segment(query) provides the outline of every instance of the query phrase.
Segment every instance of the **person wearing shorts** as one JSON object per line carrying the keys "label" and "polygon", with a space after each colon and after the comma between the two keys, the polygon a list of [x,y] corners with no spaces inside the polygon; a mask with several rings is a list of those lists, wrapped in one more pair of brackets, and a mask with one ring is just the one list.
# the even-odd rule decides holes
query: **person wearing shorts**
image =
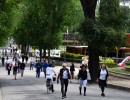
{"label": "person wearing shorts", "polygon": [[23,60],[22,63],[20,65],[21,75],[21,79],[23,79],[24,69],[25,71],[25,64]]}

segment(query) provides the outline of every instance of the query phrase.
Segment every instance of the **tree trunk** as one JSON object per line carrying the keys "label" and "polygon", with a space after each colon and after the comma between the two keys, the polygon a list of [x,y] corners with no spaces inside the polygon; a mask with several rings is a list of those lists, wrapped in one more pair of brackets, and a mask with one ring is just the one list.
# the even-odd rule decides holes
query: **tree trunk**
{"label": "tree trunk", "polygon": [[41,62],[42,54],[42,49],[40,49],[40,60]]}
{"label": "tree trunk", "polygon": [[50,47],[48,50],[48,63],[50,63]]}
{"label": "tree trunk", "polygon": [[46,56],[46,48],[44,48],[44,59]]}
{"label": "tree trunk", "polygon": [[[97,78],[99,67],[99,58],[98,51],[97,51],[91,47],[91,46],[88,42],[89,54],[89,67],[90,73],[92,80],[92,82],[95,82]],[[91,19],[95,19],[95,12],[97,1],[98,0],[80,0],[81,4],[83,8],[85,19],[90,18]]]}
{"label": "tree trunk", "polygon": [[92,48],[91,47],[89,44],[89,69],[92,81],[92,82],[96,82],[98,74],[99,68],[99,53],[95,50]]}
{"label": "tree trunk", "polygon": [[26,46],[22,45],[21,46],[21,53],[25,55],[26,51]]}

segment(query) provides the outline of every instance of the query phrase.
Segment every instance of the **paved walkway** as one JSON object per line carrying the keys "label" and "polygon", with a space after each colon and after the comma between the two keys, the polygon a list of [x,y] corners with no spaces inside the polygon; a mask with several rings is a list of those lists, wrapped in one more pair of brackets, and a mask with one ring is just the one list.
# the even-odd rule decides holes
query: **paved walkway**
{"label": "paved walkway", "polygon": [[[18,74],[17,79],[18,80],[14,80],[14,78],[12,74],[12,72],[10,76],[8,76],[6,70],[5,72],[5,68],[1,67],[0,68],[0,81],[1,95],[3,96],[0,96],[1,97],[0,100],[61,100],[60,84],[56,84],[55,82],[55,93],[51,94],[47,94],[46,91],[45,81],[46,81],[44,77],[44,73],[42,71],[41,75],[41,79],[40,77],[39,79],[35,77],[35,70],[29,70],[29,67],[27,67],[25,71],[24,78],[22,81],[20,78],[20,74]],[[87,86],[87,95],[86,97],[82,96],[79,96],[79,92],[78,89],[79,85],[77,84],[69,84],[69,90],[68,88],[67,99],[65,100],[87,100],[108,100],[130,100],[130,97],[129,92],[120,91],[115,89],[109,89],[111,88],[106,89],[106,97],[101,97],[100,94],[100,90],[98,86],[96,85],[91,85]],[[59,67],[56,68],[57,72],[59,71],[57,70],[61,68]]]}

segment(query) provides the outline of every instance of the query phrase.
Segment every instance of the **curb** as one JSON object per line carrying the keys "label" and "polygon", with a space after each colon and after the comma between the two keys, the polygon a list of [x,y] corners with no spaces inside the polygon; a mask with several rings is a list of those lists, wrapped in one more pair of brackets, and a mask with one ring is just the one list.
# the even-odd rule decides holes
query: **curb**
{"label": "curb", "polygon": [[120,86],[121,85],[112,84],[108,83],[108,87],[111,88],[120,90],[128,92],[130,92],[130,87]]}
{"label": "curb", "polygon": [[[108,88],[117,89],[123,91],[130,92],[130,87],[127,87],[114,84],[108,83],[107,82]],[[79,84],[78,80],[74,80],[76,81],[72,81],[72,84]],[[90,85],[91,85],[91,84],[90,83]]]}

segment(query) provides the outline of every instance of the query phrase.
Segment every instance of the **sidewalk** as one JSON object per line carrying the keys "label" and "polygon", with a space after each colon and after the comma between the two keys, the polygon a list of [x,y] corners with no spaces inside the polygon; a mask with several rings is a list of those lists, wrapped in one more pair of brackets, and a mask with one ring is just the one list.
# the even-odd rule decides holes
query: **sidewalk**
{"label": "sidewalk", "polygon": [[[29,66],[27,66],[25,70],[24,77],[24,78],[22,81],[20,78],[20,74],[18,74],[17,79],[18,80],[14,80],[14,76],[12,75],[12,71],[10,76],[7,75],[7,71],[2,67],[0,67],[0,81],[2,93],[2,100],[62,100],[61,97],[61,86],[60,84],[56,84],[56,82],[54,82],[54,86],[55,92],[53,93],[47,94],[46,87],[46,79],[44,78],[44,74],[45,73],[41,72],[41,76],[40,78],[36,78],[36,74],[35,69],[33,70],[29,70]],[[79,95],[79,84],[74,84],[79,81],[77,80],[73,80],[73,84],[69,84],[67,95],[67,96],[66,100],[102,100],[129,100],[130,96],[128,92],[122,91],[115,89],[108,88],[106,89],[105,90],[106,97],[101,97],[101,91],[97,84],[92,84],[87,86],[87,90],[86,92],[87,96]],[[56,72],[59,72],[59,69],[62,67],[58,66],[60,67],[55,67]]]}

